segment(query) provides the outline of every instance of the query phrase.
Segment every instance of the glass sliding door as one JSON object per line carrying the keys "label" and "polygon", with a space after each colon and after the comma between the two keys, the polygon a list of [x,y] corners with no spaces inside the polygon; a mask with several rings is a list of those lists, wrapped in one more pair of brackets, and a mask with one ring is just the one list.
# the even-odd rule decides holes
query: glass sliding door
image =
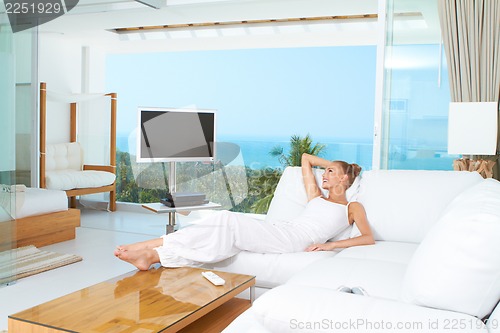
{"label": "glass sliding door", "polygon": [[[16,226],[15,222],[16,208],[16,193],[11,185],[20,184],[31,185],[31,171],[36,169],[33,165],[33,158],[36,145],[36,102],[37,98],[36,87],[33,83],[37,81],[36,43],[37,29],[35,28],[16,33],[12,32],[5,10],[4,2],[0,0],[0,66],[1,70],[0,81],[0,267],[11,267],[15,254],[11,250],[16,248]],[[8,284],[16,281],[12,269],[7,272],[4,268],[0,274],[0,285]]]}
{"label": "glass sliding door", "polygon": [[36,81],[36,72],[32,69],[37,65],[32,61],[37,58],[34,56],[36,49],[32,41],[36,40],[37,28],[34,28],[18,32],[13,35],[13,41],[15,57],[15,114],[16,132],[15,136],[16,146],[15,154],[16,160],[16,184],[23,184],[31,187],[32,179],[31,169],[36,170],[33,166],[33,156],[37,155],[31,147],[36,147],[37,138],[34,119],[36,119],[37,85],[32,83]]}
{"label": "glass sliding door", "polygon": [[[15,65],[13,37],[6,14],[0,13],[0,66],[2,73],[0,76],[0,266],[9,267],[14,258],[11,249],[16,247],[15,238],[15,225],[13,219],[15,207],[15,193],[10,193],[10,186],[15,184]],[[3,271],[0,274],[0,284],[12,283],[14,279],[10,271]],[[0,11],[1,13],[4,7],[3,2],[0,5]]]}
{"label": "glass sliding door", "polygon": [[385,57],[385,95],[384,99],[381,168],[388,169],[418,169],[451,170],[454,156],[447,156],[447,140],[448,106],[450,99],[446,63],[442,47],[437,5],[437,0],[422,1],[410,0],[387,0],[387,39]]}

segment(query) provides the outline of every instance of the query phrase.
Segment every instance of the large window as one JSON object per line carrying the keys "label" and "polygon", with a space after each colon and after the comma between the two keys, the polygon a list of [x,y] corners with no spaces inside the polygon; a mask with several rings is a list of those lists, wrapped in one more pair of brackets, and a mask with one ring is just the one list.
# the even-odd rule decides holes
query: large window
{"label": "large window", "polygon": [[[235,144],[241,149],[236,162],[245,168],[240,181],[246,183],[237,191],[240,198],[235,208],[226,200],[225,207],[242,211],[251,211],[256,202],[272,192],[272,186],[266,191],[261,182],[274,183],[284,167],[283,160],[269,153],[282,146],[284,155],[289,154],[291,136],[304,138],[309,134],[313,142],[325,145],[321,156],[330,159],[339,159],[357,163],[366,169],[371,168],[375,84],[376,46],[357,46],[353,47],[325,47],[179,52],[142,54],[110,55],[107,60],[107,91],[117,91],[119,98],[118,136],[119,164],[118,175],[119,201],[157,201],[167,187],[168,165],[136,165],[135,160],[135,131],[137,127],[137,106],[180,107],[193,107],[217,110],[217,141]],[[199,190],[194,184],[201,184],[200,178],[207,179],[204,191],[210,186],[216,193],[220,184],[207,176],[218,167],[186,162],[178,167],[178,178],[190,185],[189,190]],[[139,181],[144,185],[135,187],[130,184]]]}
{"label": "large window", "polygon": [[457,157],[447,155],[447,141],[448,107],[450,100],[448,77],[445,57],[442,49],[436,0],[420,2],[401,2],[391,0],[387,1],[388,8],[387,37],[385,66],[386,74],[384,110],[384,130],[383,135],[381,167],[389,169],[413,169],[452,170],[452,160]]}

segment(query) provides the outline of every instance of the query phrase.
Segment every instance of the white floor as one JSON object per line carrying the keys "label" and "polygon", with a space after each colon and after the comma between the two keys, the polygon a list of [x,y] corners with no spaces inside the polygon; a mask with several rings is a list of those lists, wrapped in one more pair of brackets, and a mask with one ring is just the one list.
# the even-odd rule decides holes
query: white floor
{"label": "white floor", "polygon": [[[135,269],[132,265],[121,261],[112,254],[114,249],[117,245],[140,241],[157,237],[165,232],[165,226],[168,221],[168,216],[156,214],[143,209],[136,212],[124,211],[110,212],[82,209],[81,227],[77,229],[76,239],[40,248],[61,253],[76,254],[83,257],[83,261],[22,279],[9,286],[0,287],[0,298],[1,302],[0,315],[0,331],[7,330],[8,316],[23,310],[75,291],[115,277]],[[210,212],[193,213],[187,218],[182,216],[178,221],[182,225],[192,219]]]}

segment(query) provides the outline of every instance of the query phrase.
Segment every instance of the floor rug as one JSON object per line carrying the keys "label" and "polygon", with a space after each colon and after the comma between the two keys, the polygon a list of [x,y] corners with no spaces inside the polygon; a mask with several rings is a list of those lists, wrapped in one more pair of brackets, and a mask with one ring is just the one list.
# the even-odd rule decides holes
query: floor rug
{"label": "floor rug", "polygon": [[31,245],[24,247],[13,249],[8,251],[0,252],[0,284],[2,284],[13,280],[13,278],[18,279],[36,274],[81,261],[82,257],[76,255],[66,254],[61,254],[53,252],[41,250]]}

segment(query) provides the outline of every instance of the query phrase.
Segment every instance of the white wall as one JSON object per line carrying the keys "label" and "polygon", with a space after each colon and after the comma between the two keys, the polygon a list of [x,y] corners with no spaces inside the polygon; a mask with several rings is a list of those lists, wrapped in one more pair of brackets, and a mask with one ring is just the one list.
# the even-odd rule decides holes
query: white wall
{"label": "white wall", "polygon": [[106,71],[106,53],[104,49],[95,45],[90,46],[86,45],[82,45],[83,61],[81,69],[82,71],[82,91],[93,93],[110,93],[105,91],[106,79],[105,75]]}
{"label": "white wall", "polygon": [[[79,93],[81,90],[81,49],[80,44],[67,41],[61,44],[59,36],[55,34],[40,33],[39,42],[39,81],[47,83],[47,90],[62,93]],[[69,127],[70,119],[69,106],[47,101],[47,144],[56,143],[69,142]]]}

